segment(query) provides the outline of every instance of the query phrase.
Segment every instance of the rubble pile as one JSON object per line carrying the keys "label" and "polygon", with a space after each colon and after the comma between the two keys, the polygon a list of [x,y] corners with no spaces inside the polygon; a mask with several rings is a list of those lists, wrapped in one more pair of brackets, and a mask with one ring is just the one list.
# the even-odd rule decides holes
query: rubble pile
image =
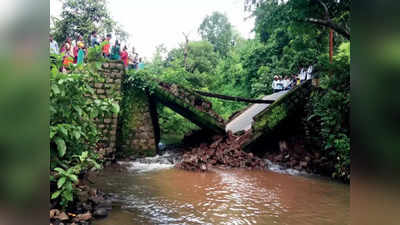
{"label": "rubble pile", "polygon": [[177,168],[193,171],[205,171],[213,167],[241,168],[256,169],[261,169],[265,168],[265,162],[260,158],[255,156],[251,153],[244,152],[241,148],[242,144],[250,137],[250,132],[247,132],[242,135],[234,135],[230,132],[227,136],[214,136],[214,141],[210,144],[202,144],[198,147],[192,149],[184,154],[181,162],[176,165]]}
{"label": "rubble pile", "polygon": [[274,163],[282,166],[286,168],[290,168],[295,169],[301,171],[305,171],[309,173],[328,174],[332,172],[333,165],[333,161],[322,155],[318,152],[306,151],[303,145],[295,144],[291,144],[287,146],[286,142],[281,142],[279,151],[271,152],[267,152],[264,157]]}

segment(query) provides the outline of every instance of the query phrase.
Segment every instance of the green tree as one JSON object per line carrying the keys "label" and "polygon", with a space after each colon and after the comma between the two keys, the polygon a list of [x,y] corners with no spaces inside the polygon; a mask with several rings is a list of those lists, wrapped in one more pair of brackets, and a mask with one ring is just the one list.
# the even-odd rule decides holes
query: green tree
{"label": "green tree", "polygon": [[99,35],[104,35],[107,33],[113,33],[119,40],[126,40],[129,35],[126,31],[123,30],[119,24],[112,19],[108,10],[106,0],[62,0],[62,10],[60,18],[53,17],[51,32],[57,42],[61,42],[65,41],[67,37],[72,37],[76,35],[82,35],[86,40],[92,31],[96,30]]}
{"label": "green tree", "polygon": [[320,29],[330,28],[347,40],[350,40],[350,14],[351,0],[290,0],[286,1],[278,0],[245,0],[245,9],[248,10],[253,11],[253,15],[256,16],[256,29],[262,40],[264,40],[268,37],[268,33],[285,23],[290,23],[294,26],[309,29]]}
{"label": "green tree", "polygon": [[222,14],[218,12],[214,12],[211,16],[207,16],[203,21],[198,30],[203,40],[209,41],[214,47],[215,51],[222,55],[222,56],[226,56],[232,44],[233,36],[232,25],[230,24],[226,15]]}
{"label": "green tree", "polygon": [[188,47],[188,52],[187,56],[186,69],[184,63],[184,45],[181,45],[179,48],[173,49],[169,52],[165,63],[168,68],[166,69],[161,77],[168,80],[170,82],[175,82],[182,85],[194,88],[202,88],[210,84],[210,79],[214,79],[215,69],[217,65],[219,60],[218,55],[214,50],[212,44],[207,41],[198,41],[194,42],[189,42]]}
{"label": "green tree", "polygon": [[150,71],[153,75],[160,75],[165,65],[165,57],[168,52],[164,44],[159,44],[161,45],[156,46],[156,50],[154,54],[151,62],[148,67]]}

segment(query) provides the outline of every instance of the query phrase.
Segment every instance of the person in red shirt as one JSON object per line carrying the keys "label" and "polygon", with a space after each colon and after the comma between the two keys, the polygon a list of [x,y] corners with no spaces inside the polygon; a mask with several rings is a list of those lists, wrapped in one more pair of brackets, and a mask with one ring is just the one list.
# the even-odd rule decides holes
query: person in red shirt
{"label": "person in red shirt", "polygon": [[110,46],[111,34],[107,34],[106,40],[102,43],[103,47],[102,48],[103,55],[105,58],[109,58],[110,56]]}
{"label": "person in red shirt", "polygon": [[127,48],[126,45],[123,49],[123,50],[120,55],[121,56],[121,60],[122,60],[126,69],[128,68],[128,55]]}

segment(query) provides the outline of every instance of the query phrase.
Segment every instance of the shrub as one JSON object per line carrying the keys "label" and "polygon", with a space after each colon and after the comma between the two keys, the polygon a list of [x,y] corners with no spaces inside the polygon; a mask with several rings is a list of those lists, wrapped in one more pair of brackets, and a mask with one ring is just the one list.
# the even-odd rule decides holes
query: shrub
{"label": "shrub", "polygon": [[94,122],[95,118],[118,112],[119,108],[111,99],[93,99],[87,96],[94,95],[94,90],[90,87],[90,82],[97,81],[101,81],[100,77],[83,66],[74,68],[72,72],[68,74],[60,73],[58,67],[57,60],[52,59],[52,68],[50,72],[50,102],[49,106],[50,112],[50,167],[51,199],[55,199],[62,207],[66,207],[73,201],[76,190],[75,185],[78,181],[78,177],[82,172],[94,167],[99,168],[99,160],[95,151],[96,144],[99,140],[100,134]]}

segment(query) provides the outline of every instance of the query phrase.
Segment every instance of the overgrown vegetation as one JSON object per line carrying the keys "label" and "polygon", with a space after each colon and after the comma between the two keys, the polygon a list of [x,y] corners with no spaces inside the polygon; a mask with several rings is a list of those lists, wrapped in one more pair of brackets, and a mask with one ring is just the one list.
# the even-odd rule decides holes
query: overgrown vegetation
{"label": "overgrown vegetation", "polygon": [[113,101],[113,99],[95,99],[88,97],[93,95],[94,91],[90,85],[90,82],[101,81],[101,78],[89,66],[71,67],[71,72],[67,74],[59,72],[62,56],[53,55],[51,61],[50,82],[50,183],[51,199],[62,207],[68,207],[74,200],[78,190],[76,186],[81,175],[92,168],[100,169],[102,162],[96,151],[96,144],[99,140],[101,136],[96,127],[95,118],[99,118],[114,113],[118,113],[119,107]]}
{"label": "overgrown vegetation", "polygon": [[322,63],[327,70],[321,73],[321,88],[312,93],[311,100],[306,107],[308,116],[305,120],[306,130],[312,144],[320,149],[330,158],[335,162],[335,171],[331,176],[349,180],[350,178],[350,102],[350,47],[349,43],[343,43],[340,47],[337,55],[334,59],[334,63],[330,64],[322,61]]}
{"label": "overgrown vegetation", "polygon": [[[274,75],[288,76],[297,75],[301,69],[313,64],[315,78],[320,77],[321,87],[312,93],[311,101],[306,105],[307,115],[304,127],[309,146],[319,150],[335,162],[336,170],[333,176],[345,180],[349,180],[350,164],[349,113],[350,101],[349,42],[350,20],[350,1],[318,1],[308,0],[294,1],[262,0],[260,1],[246,1],[246,7],[256,19],[255,28],[256,35],[255,39],[245,40],[240,37],[223,14],[217,13],[207,16],[198,28],[203,40],[199,41],[189,41],[168,52],[163,48],[158,48],[153,61],[147,68],[148,72],[163,81],[176,83],[192,89],[206,91],[225,95],[258,98],[272,93],[271,83]],[[161,121],[162,132],[169,134],[187,132],[186,121],[175,116],[165,110],[160,110],[160,117],[169,119]],[[223,101],[216,99],[209,99],[213,104],[213,109],[227,120],[235,112],[245,108],[247,104],[235,102]],[[329,63],[329,28],[334,29],[334,61]],[[170,121],[174,121],[174,130]]]}

